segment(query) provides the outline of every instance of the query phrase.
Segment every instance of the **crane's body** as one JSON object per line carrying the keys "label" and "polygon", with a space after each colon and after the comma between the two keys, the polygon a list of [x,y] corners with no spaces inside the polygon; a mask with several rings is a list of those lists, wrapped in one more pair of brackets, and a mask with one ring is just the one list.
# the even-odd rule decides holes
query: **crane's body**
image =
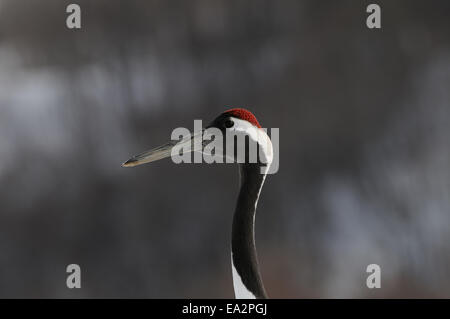
{"label": "crane's body", "polygon": [[[252,113],[244,109],[231,109],[218,116],[204,131],[210,128],[218,129],[224,132],[229,131],[238,136],[248,138],[249,143],[256,143],[259,149],[258,156],[256,162],[249,161],[250,155],[250,147],[246,146],[243,158],[238,158],[233,152],[233,160],[239,162],[240,184],[240,189],[233,218],[232,229],[231,256],[233,283],[236,299],[268,298],[260,275],[255,243],[255,216],[257,204],[266,175],[272,161],[273,155],[272,144],[269,137],[261,127]],[[134,166],[154,161],[171,155],[171,150],[177,143],[170,142],[164,145],[133,157],[122,165],[127,167]],[[192,142],[192,151],[204,151],[195,147]],[[181,143],[191,143],[191,140],[185,140]],[[226,144],[233,141],[225,141]],[[222,154],[226,157],[230,154]]]}

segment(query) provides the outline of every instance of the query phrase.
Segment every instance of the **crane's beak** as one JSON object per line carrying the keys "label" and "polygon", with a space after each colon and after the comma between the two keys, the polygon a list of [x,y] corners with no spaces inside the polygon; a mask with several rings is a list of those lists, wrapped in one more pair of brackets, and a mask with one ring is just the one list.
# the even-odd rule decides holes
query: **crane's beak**
{"label": "crane's beak", "polygon": [[132,157],[128,160],[122,164],[122,167],[132,167],[147,163],[153,162],[164,158],[171,157],[172,153],[178,155],[181,150],[188,152],[203,151],[203,146],[202,135],[204,131],[203,129],[201,132],[193,133],[189,136],[184,138],[179,141],[171,141],[165,144]]}

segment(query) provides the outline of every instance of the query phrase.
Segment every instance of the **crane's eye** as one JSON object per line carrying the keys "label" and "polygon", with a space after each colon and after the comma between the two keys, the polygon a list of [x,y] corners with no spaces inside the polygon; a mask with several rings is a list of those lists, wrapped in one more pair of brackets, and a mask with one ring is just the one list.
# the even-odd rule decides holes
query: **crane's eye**
{"label": "crane's eye", "polygon": [[230,119],[227,119],[224,124],[224,125],[226,128],[230,128],[234,126],[234,122]]}

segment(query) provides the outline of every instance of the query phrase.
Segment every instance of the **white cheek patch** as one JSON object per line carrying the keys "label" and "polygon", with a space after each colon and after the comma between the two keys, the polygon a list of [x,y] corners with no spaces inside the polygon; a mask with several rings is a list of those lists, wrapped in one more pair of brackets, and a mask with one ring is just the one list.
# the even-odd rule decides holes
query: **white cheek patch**
{"label": "white cheek patch", "polygon": [[236,300],[237,299],[256,299],[255,295],[248,290],[243,283],[241,278],[236,269],[233,262],[233,257],[231,254],[232,271],[233,283],[235,295]]}
{"label": "white cheek patch", "polygon": [[[259,147],[259,155],[262,162],[268,166],[272,163],[273,157],[273,149],[271,140],[267,134],[264,129],[256,127],[252,124],[247,121],[236,118],[233,117],[234,126],[228,129],[231,132],[238,137],[238,144],[241,137],[241,141],[245,141],[245,136],[248,136],[252,142],[256,142]],[[250,158],[254,158],[256,163],[257,154],[254,156],[250,156]]]}

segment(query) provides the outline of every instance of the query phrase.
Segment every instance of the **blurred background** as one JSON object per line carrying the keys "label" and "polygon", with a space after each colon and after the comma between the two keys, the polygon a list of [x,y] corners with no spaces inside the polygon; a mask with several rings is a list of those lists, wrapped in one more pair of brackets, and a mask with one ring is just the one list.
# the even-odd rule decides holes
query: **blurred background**
{"label": "blurred background", "polygon": [[[264,128],[280,127],[280,172],[267,178],[257,211],[256,238],[263,278],[269,295],[276,298],[419,297],[450,297],[450,1],[355,1],[351,0],[253,1],[120,1],[116,0],[76,1],[82,9],[82,30],[71,30],[66,27],[66,8],[71,1],[49,0],[0,0],[0,297],[181,298],[233,298],[229,247],[232,215],[238,190],[238,174],[235,165],[176,165],[169,159],[133,169],[120,168],[120,164],[132,155],[167,141],[174,127],[193,128],[193,119],[209,121],[229,107],[246,107],[254,113]],[[369,30],[366,26],[366,6],[374,2],[382,7],[382,30]],[[366,266],[374,262],[382,266],[381,290],[366,288]],[[74,263],[82,266],[82,289],[66,288],[66,265]]]}

